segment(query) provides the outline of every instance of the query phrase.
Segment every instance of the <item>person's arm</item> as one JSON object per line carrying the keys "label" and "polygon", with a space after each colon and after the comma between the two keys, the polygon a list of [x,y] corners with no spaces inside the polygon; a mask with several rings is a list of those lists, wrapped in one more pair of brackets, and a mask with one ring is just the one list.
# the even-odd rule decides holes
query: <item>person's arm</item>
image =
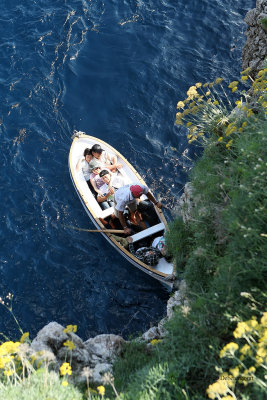
{"label": "person's arm", "polygon": [[118,164],[117,161],[117,156],[109,153],[106,154],[107,158],[107,161],[110,161],[111,164],[108,164],[108,162],[105,166],[106,168],[113,172],[115,172],[117,168],[122,168],[122,164]]}
{"label": "person's arm", "polygon": [[118,211],[118,217],[121,224],[124,230],[124,232],[126,235],[130,235],[131,233],[131,229],[128,228],[126,222],[122,211]]}
{"label": "person's arm", "polygon": [[108,200],[108,197],[113,194],[115,193],[113,192],[115,192],[113,188],[110,188],[108,192],[104,195],[104,193],[103,195],[101,191],[99,194],[99,196],[97,196],[97,201],[100,203]]}
{"label": "person's arm", "polygon": [[151,192],[148,192],[146,195],[151,202],[159,208],[162,208],[162,203],[156,200],[154,196],[153,196]]}
{"label": "person's arm", "polygon": [[81,162],[86,159],[83,157],[81,157],[77,163],[76,166],[76,171],[79,171],[81,168]]}

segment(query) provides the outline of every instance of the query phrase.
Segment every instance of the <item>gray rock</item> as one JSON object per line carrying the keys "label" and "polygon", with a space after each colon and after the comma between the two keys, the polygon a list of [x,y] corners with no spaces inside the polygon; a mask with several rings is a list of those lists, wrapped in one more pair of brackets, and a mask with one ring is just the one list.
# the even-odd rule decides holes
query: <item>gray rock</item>
{"label": "gray rock", "polygon": [[102,362],[109,362],[115,358],[121,352],[122,344],[126,341],[122,337],[117,335],[111,334],[102,334],[88,340],[84,344],[85,346],[92,355],[94,362],[100,361]]}
{"label": "gray rock", "polygon": [[152,327],[142,335],[142,339],[146,341],[150,341],[154,339],[158,339],[161,338],[160,331],[159,333],[158,327]]}
{"label": "gray rock", "polygon": [[99,363],[101,364],[97,364],[95,368],[93,370],[93,374],[92,378],[93,382],[97,384],[102,383],[102,375],[107,372],[112,372],[112,364],[104,363]]}
{"label": "gray rock", "polygon": [[257,24],[257,20],[259,13],[259,11],[255,8],[247,12],[246,16],[245,16],[244,20],[247,25],[252,26]]}

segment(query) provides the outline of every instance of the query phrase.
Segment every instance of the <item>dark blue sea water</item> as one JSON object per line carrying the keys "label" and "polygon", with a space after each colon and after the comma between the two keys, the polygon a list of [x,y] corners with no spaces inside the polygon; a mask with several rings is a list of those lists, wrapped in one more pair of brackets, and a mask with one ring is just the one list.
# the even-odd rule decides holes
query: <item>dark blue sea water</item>
{"label": "dark blue sea water", "polygon": [[[238,77],[241,65],[241,50],[245,40],[243,19],[247,11],[255,6],[255,0],[108,0],[2,0],[0,22],[0,146],[1,150],[0,201],[0,296],[4,297],[10,292],[14,294],[13,309],[23,329],[33,335],[48,322],[55,320],[63,324],[78,324],[78,335],[85,339],[96,334],[111,332],[126,336],[149,328],[151,324],[160,319],[164,313],[168,294],[160,284],[125,261],[100,235],[70,230],[64,225],[73,225],[83,228],[92,227],[71,183],[67,163],[73,129],[81,130],[105,140],[120,151],[135,166],[151,188],[165,202],[167,219],[171,220],[189,170],[196,156],[194,148],[188,146],[184,132],[174,124],[177,101],[184,98],[188,87],[199,81],[208,81],[220,76],[232,80]],[[0,330],[14,338],[16,328],[13,320],[4,307],[0,307]]]}

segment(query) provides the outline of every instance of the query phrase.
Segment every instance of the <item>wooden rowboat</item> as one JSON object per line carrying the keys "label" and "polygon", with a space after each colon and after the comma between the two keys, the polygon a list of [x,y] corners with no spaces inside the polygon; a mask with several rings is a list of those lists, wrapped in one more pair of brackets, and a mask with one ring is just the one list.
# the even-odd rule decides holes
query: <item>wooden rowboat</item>
{"label": "wooden rowboat", "polygon": [[[107,152],[115,154],[118,158],[118,162],[124,166],[118,172],[123,178],[125,184],[136,183],[140,182],[145,185],[144,181],[134,168],[118,151],[108,144],[101,140],[92,136],[84,134],[86,133],[74,131],[73,140],[69,154],[69,170],[72,181],[78,195],[89,217],[97,229],[105,229],[105,226],[102,221],[109,217],[114,211],[114,207],[102,210],[91,191],[83,175],[82,171],[77,171],[76,166],[78,161],[82,156],[85,148],[91,148],[94,144],[98,144]],[[100,233],[107,239],[109,243],[119,251],[121,255],[125,258],[132,264],[144,272],[168,286],[172,287],[174,276],[174,268],[173,263],[167,262],[165,258],[160,258],[158,263],[155,267],[151,267],[138,259],[120,244],[107,229]],[[167,229],[167,223],[162,211],[155,206],[155,210],[158,216],[158,223],[132,235],[133,241],[138,246],[139,241],[152,236],[161,236]],[[142,195],[141,200],[145,199],[146,195]]]}

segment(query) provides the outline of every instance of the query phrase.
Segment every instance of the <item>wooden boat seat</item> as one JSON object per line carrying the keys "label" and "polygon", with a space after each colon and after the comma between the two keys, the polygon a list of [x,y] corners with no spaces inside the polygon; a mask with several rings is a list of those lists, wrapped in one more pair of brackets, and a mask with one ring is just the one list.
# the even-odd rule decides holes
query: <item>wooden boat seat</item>
{"label": "wooden boat seat", "polygon": [[165,226],[164,223],[160,223],[137,233],[131,236],[133,240],[133,242],[136,242],[144,238],[154,234],[163,230],[165,230]]}
{"label": "wooden boat seat", "polygon": [[104,210],[100,210],[102,211],[100,217],[101,218],[105,218],[113,214],[114,212],[114,207],[110,207],[110,208]]}

